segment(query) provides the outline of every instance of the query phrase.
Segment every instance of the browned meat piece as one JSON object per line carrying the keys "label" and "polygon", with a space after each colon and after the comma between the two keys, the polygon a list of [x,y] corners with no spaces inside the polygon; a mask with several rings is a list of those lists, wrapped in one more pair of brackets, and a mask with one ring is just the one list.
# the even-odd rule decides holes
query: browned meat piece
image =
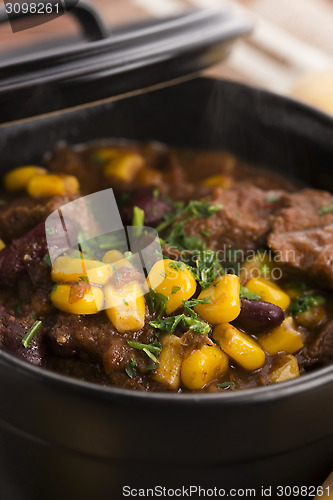
{"label": "browned meat piece", "polygon": [[[148,360],[147,356],[141,351],[131,348],[127,343],[127,338],[133,338],[134,334],[130,337],[118,334],[104,313],[92,316],[82,316],[63,313],[59,313],[55,323],[48,333],[51,349],[55,355],[63,357],[72,357],[78,355],[88,357],[90,361],[98,362],[102,364],[107,375],[117,371],[125,371],[125,367],[132,357],[134,358],[140,372],[145,373]],[[146,331],[137,334],[142,342],[150,343],[145,339],[149,338],[149,329]]]}
{"label": "browned meat piece", "polygon": [[39,366],[43,366],[45,363],[45,352],[42,335],[38,332],[27,348],[23,346],[22,341],[29,328],[34,321],[31,320],[29,325],[23,325],[20,320],[13,315],[4,307],[0,305],[0,347],[9,352],[32,364]]}
{"label": "browned meat piece", "polygon": [[0,238],[9,243],[12,239],[17,238],[31,229],[39,223],[47,218],[47,216],[57,209],[76,198],[75,196],[56,196],[51,198],[45,202],[45,199],[33,199],[27,196],[21,196],[21,197],[10,200],[1,208],[0,215]]}
{"label": "browned meat piece", "polygon": [[285,208],[282,208],[279,214],[274,220],[272,233],[268,236],[268,245],[274,250],[279,252],[279,258],[281,262],[297,268],[313,277],[325,281],[327,285],[333,286],[333,211],[328,210],[325,214],[325,207],[333,207],[333,195],[324,191],[307,189],[296,193],[284,195]]}
{"label": "browned meat piece", "polygon": [[324,326],[320,332],[316,337],[312,343],[306,348],[304,355],[304,362],[305,366],[308,366],[320,364],[320,365],[332,362],[333,358],[333,319]]}
{"label": "browned meat piece", "polygon": [[53,154],[47,165],[51,172],[55,173],[60,172],[75,176],[79,181],[81,194],[86,195],[101,190],[101,188],[103,181],[102,169],[90,159],[91,154],[83,156],[70,150],[67,146],[60,146]]}
{"label": "browned meat piece", "polygon": [[280,196],[283,192],[273,191],[264,191],[258,188],[249,186],[241,186],[227,191],[217,187],[209,200],[212,205],[221,204],[223,208],[211,216],[205,219],[198,219],[192,220],[185,224],[185,231],[187,235],[194,236],[200,236],[205,242],[207,247],[215,251],[229,248],[236,249],[257,249],[266,245],[267,237],[270,230],[274,214],[278,211],[281,205],[279,201],[269,201],[273,195]]}

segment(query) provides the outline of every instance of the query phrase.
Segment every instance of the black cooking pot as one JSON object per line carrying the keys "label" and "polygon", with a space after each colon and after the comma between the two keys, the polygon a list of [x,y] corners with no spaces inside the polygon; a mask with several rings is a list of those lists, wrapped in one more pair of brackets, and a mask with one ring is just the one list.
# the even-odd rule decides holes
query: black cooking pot
{"label": "black cooking pot", "polygon": [[[1,497],[7,500],[92,500],[121,499],[124,485],[135,488],[162,486],[172,488],[188,485],[215,488],[256,488],[257,497],[261,496],[261,487],[273,487],[271,498],[279,498],[277,486],[318,485],[332,469],[333,431],[333,366],[323,368],[289,382],[237,392],[218,394],[161,394],[136,392],[86,383],[34,367],[4,352],[0,352],[0,473]],[[308,107],[264,91],[234,83],[200,78],[189,82],[97,106],[0,128],[1,169],[25,163],[40,163],[46,150],[52,150],[60,139],[75,145],[96,139],[120,138],[161,141],[174,146],[226,150],[258,165],[290,175],[317,187],[333,189],[333,122],[331,118]],[[238,491],[236,498],[246,495]],[[192,499],[200,495],[193,491]]]}

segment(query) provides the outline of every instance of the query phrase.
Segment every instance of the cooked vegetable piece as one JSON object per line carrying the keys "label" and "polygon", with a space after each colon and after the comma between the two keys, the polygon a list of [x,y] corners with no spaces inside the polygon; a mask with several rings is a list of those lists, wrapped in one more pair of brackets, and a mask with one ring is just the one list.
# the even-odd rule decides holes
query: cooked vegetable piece
{"label": "cooked vegetable piece", "polygon": [[66,256],[60,256],[54,261],[51,272],[51,277],[54,282],[76,282],[84,280],[95,285],[104,285],[109,279],[113,271],[111,267],[106,264],[99,261],[81,258],[74,258]]}
{"label": "cooked vegetable piece", "polygon": [[278,383],[293,379],[300,376],[299,366],[297,360],[294,356],[290,354],[283,357],[277,360],[277,361],[273,366],[269,373],[269,379],[270,383]]}
{"label": "cooked vegetable piece", "polygon": [[167,297],[166,310],[166,314],[169,315],[181,306],[184,300],[187,300],[193,296],[196,290],[196,283],[192,274],[185,264],[181,262],[175,261],[168,259],[164,259],[156,262],[149,273],[147,280],[148,287]]}
{"label": "cooked vegetable piece", "polygon": [[135,153],[119,152],[112,157],[110,157],[106,160],[106,164],[103,171],[105,177],[114,177],[124,182],[131,182],[135,177],[144,164],[144,158],[140,155]]}
{"label": "cooked vegetable piece", "polygon": [[43,175],[47,174],[47,170],[44,168],[36,166],[22,166],[24,167],[19,167],[12,170],[5,175],[3,181],[4,186],[6,190],[10,192],[22,190],[26,188],[31,178],[36,175]]}
{"label": "cooked vegetable piece", "polygon": [[307,294],[297,298],[291,303],[289,307],[289,311],[292,316],[297,316],[300,314],[310,310],[315,307],[323,305],[325,302],[325,297],[318,294]]}
{"label": "cooked vegetable piece", "polygon": [[263,334],[258,337],[258,341],[262,348],[270,355],[275,355],[281,352],[285,352],[289,354],[293,354],[300,350],[304,345],[301,333],[296,328],[293,318],[289,316],[287,316],[281,325],[275,328],[269,334]]}
{"label": "cooked vegetable piece", "polygon": [[119,333],[131,332],[140,330],[144,326],[145,320],[145,302],[142,288],[140,286],[137,282],[132,282],[120,288],[110,285],[106,285],[104,289],[106,313],[112,323]]}
{"label": "cooked vegetable piece", "polygon": [[283,310],[287,309],[290,303],[290,299],[288,295],[278,286],[272,281],[267,280],[264,278],[260,278],[256,279],[252,277],[246,284],[247,288],[261,296],[264,301],[269,302],[278,306]]}
{"label": "cooked vegetable piece", "polygon": [[181,369],[181,380],[185,387],[190,390],[199,390],[209,383],[221,376],[228,368],[228,356],[216,345],[205,345],[200,349],[196,349],[184,357]]}
{"label": "cooked vegetable piece", "polygon": [[262,367],[265,361],[265,353],[254,339],[248,335],[240,331],[233,326],[227,323],[223,323],[215,327],[213,331],[213,337],[218,343],[223,351],[224,351],[235,361],[246,370],[254,371]]}
{"label": "cooked vegetable piece", "polygon": [[230,177],[225,176],[221,175],[214,175],[216,176],[209,177],[205,179],[203,183],[205,186],[214,187],[219,186],[225,189],[229,189],[231,185],[231,181]]}
{"label": "cooked vegetable piece", "polygon": [[40,175],[42,174],[37,174],[31,177],[27,185],[27,190],[28,194],[32,197],[46,197],[59,196],[67,194],[77,194],[80,188],[79,183],[76,177],[68,175],[62,174],[48,174]]}
{"label": "cooked vegetable piece", "polygon": [[182,351],[181,340],[177,335],[164,334],[161,338],[162,349],[159,358],[159,364],[153,376],[153,379],[162,384],[167,385],[170,389],[175,391],[179,388],[180,382],[180,375],[182,360]]}
{"label": "cooked vegetable piece", "polygon": [[[51,291],[50,299],[54,307],[64,312],[79,315],[95,314],[103,309],[104,301],[104,296],[103,292],[98,286],[87,285],[84,281],[77,285],[59,284]],[[75,295],[72,293],[75,289]]]}
{"label": "cooked vegetable piece", "polygon": [[283,310],[279,307],[273,304],[259,300],[253,300],[241,299],[241,310],[239,316],[234,321],[235,325],[245,330],[248,330],[252,332],[260,332],[280,325],[283,321],[285,316]]}
{"label": "cooked vegetable piece", "polygon": [[299,314],[294,318],[297,324],[299,324],[307,328],[315,328],[319,326],[326,318],[326,309],[322,306],[317,306],[308,311]]}
{"label": "cooked vegetable piece", "polygon": [[239,294],[240,284],[238,276],[234,275],[224,275],[217,279],[213,284],[201,291],[198,298],[210,300],[208,304],[199,304],[194,307],[194,310],[204,319],[210,323],[215,324],[232,321],[240,314],[240,303]]}

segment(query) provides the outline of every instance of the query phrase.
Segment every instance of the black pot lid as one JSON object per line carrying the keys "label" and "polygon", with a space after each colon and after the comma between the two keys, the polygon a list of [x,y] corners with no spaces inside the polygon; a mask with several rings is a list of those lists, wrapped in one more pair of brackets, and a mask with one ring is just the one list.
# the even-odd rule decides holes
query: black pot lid
{"label": "black pot lid", "polygon": [[[227,11],[197,10],[188,11],[179,16],[162,20],[147,22],[115,30],[111,34],[99,16],[87,2],[80,2],[80,7],[73,9],[72,13],[78,18],[90,42],[60,49],[44,50],[32,55],[22,55],[0,63],[0,124],[84,105],[88,105],[171,82],[182,77],[189,76],[226,58],[232,44],[238,37],[248,34],[252,28],[252,24],[249,20],[237,17]],[[3,10],[0,14],[0,22],[6,19]]]}

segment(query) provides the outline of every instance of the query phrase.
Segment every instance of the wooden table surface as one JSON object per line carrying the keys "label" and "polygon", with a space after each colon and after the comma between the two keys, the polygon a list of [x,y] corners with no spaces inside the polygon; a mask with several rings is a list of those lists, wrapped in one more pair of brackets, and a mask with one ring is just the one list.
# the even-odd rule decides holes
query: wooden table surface
{"label": "wooden table surface", "polygon": [[[111,27],[147,18],[156,18],[175,14],[191,7],[227,7],[253,19],[256,27],[252,36],[237,43],[228,61],[209,70],[207,74],[252,83],[280,93],[288,93],[291,87],[303,76],[333,68],[333,0],[91,0],[101,11]],[[31,44],[42,44],[52,38],[61,38],[65,34],[74,35],[78,33],[77,25],[70,15],[66,15],[56,20],[32,29],[13,34],[8,25],[0,27],[0,56],[9,53],[17,48]]]}

